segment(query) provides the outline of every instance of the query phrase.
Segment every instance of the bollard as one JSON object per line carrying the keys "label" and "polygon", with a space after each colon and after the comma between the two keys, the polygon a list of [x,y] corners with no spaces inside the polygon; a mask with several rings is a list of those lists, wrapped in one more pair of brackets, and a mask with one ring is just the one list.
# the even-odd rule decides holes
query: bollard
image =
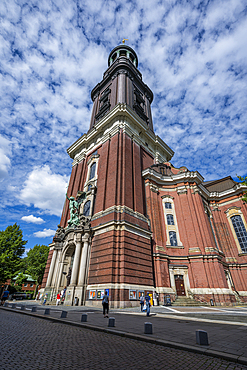
{"label": "bollard", "polygon": [[115,318],[114,317],[110,317],[108,323],[108,327],[115,327]]}
{"label": "bollard", "polygon": [[153,334],[152,327],[152,323],[148,322],[145,322],[144,325],[144,334]]}
{"label": "bollard", "polygon": [[45,314],[49,315],[50,313],[50,308],[46,308],[44,314],[47,315]]}
{"label": "bollard", "polygon": [[16,304],[13,303],[12,306],[13,310],[14,309],[16,308]]}
{"label": "bollard", "polygon": [[87,322],[87,314],[82,314],[81,318],[81,322]]}
{"label": "bollard", "polygon": [[25,305],[21,305],[21,310],[25,310]]}
{"label": "bollard", "polygon": [[31,312],[36,312],[37,310],[37,306],[36,308],[35,306],[31,308]]}
{"label": "bollard", "polygon": [[67,311],[62,311],[61,314],[60,318],[66,318],[67,316]]}
{"label": "bollard", "polygon": [[196,343],[200,345],[206,345],[210,344],[208,342],[208,335],[206,331],[200,330],[196,330]]}

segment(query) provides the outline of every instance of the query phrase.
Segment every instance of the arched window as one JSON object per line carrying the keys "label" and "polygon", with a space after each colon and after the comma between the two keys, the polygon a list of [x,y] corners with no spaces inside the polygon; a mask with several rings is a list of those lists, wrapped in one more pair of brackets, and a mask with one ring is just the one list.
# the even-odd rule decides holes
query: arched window
{"label": "arched window", "polygon": [[89,180],[93,179],[95,177],[96,163],[97,162],[95,162],[91,165],[90,170]]}
{"label": "arched window", "polygon": [[244,224],[240,215],[236,215],[232,217],[231,218],[231,219],[239,244],[243,252],[247,252],[247,233]]}
{"label": "arched window", "polygon": [[170,225],[174,225],[174,218],[172,214],[167,214],[167,224]]}
{"label": "arched window", "polygon": [[165,208],[168,209],[172,209],[172,204],[170,202],[166,202],[165,204]]}
{"label": "arched window", "polygon": [[176,232],[174,231],[170,231],[169,234],[170,242],[171,246],[177,246],[177,241]]}
{"label": "arched window", "polygon": [[89,216],[90,214],[91,202],[89,199],[85,204],[83,210],[83,215],[85,216]]}

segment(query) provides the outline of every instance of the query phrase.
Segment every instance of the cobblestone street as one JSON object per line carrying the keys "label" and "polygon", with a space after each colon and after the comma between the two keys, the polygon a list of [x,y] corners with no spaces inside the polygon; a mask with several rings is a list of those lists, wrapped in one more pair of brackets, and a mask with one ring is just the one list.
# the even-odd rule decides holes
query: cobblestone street
{"label": "cobblestone street", "polygon": [[96,331],[80,328],[6,311],[0,310],[1,358],[1,369],[5,370],[12,369],[30,369],[34,370],[39,369],[116,369],[141,369],[145,368],[150,369],[247,369],[247,366],[241,365],[216,358],[211,357],[143,342]]}

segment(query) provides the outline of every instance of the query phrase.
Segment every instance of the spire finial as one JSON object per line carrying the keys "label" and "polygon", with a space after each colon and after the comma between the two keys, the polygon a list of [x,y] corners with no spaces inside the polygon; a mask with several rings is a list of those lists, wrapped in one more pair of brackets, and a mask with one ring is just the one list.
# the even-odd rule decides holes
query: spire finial
{"label": "spire finial", "polygon": [[129,39],[123,39],[122,42],[124,45],[126,40],[127,41]]}

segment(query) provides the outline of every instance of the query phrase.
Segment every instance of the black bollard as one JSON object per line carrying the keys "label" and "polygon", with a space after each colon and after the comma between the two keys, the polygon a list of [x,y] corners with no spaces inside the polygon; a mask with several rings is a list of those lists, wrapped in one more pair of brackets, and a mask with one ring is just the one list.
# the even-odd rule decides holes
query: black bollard
{"label": "black bollard", "polygon": [[144,334],[153,334],[152,325],[153,324],[149,322],[145,322],[144,325]]}
{"label": "black bollard", "polygon": [[60,318],[66,318],[67,316],[67,311],[62,311],[61,314]]}
{"label": "black bollard", "polygon": [[110,317],[108,323],[108,327],[115,327],[115,318],[114,317]]}
{"label": "black bollard", "polygon": [[49,315],[50,313],[50,308],[46,308],[44,313],[45,315]]}
{"label": "black bollard", "polygon": [[196,343],[200,345],[206,345],[210,344],[208,342],[208,335],[206,331],[200,330],[196,330]]}
{"label": "black bollard", "polygon": [[82,314],[81,318],[81,322],[87,322],[87,314]]}

